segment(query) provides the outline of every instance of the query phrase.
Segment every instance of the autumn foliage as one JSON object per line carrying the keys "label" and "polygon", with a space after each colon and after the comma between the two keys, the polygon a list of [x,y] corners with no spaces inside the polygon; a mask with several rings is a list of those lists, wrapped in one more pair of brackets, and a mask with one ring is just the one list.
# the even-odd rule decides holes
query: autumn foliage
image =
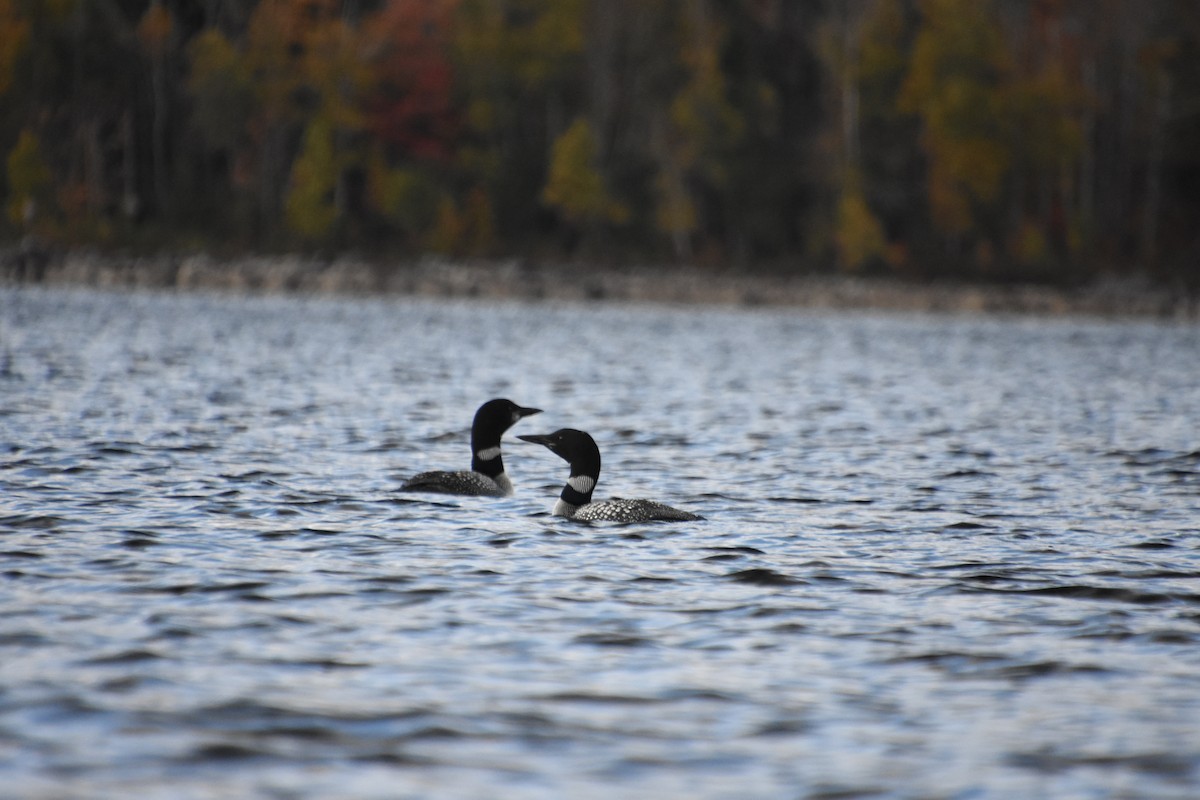
{"label": "autumn foliage", "polygon": [[838,3],[732,0],[255,0],[214,4],[182,0],[0,0],[0,239],[161,247],[349,248],[386,254],[581,256],[994,279],[1079,280],[1103,273],[1134,273],[1200,284],[1200,14],[1174,0],[850,0]]}

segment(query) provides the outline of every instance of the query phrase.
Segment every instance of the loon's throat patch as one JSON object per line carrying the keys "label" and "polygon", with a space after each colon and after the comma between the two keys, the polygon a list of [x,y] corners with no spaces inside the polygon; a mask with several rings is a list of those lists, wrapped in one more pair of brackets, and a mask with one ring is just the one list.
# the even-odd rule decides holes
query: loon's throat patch
{"label": "loon's throat patch", "polygon": [[575,506],[585,505],[590,502],[592,489],[595,485],[595,480],[589,476],[583,475],[577,475],[569,478],[561,493],[560,498],[564,501]]}
{"label": "loon's throat patch", "polygon": [[574,490],[582,494],[590,494],[594,488],[596,481],[591,476],[585,475],[575,475],[568,478],[567,484]]}
{"label": "loon's throat patch", "polygon": [[485,448],[477,451],[475,455],[480,461],[489,461],[493,460],[501,455],[501,450],[500,446],[493,446],[495,447]]}

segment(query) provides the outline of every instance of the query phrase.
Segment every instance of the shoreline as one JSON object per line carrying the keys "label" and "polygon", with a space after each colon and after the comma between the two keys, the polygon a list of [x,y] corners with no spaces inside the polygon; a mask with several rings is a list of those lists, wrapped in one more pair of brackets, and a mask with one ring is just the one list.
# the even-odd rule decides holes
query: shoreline
{"label": "shoreline", "polygon": [[218,258],[205,254],[116,256],[81,250],[55,254],[21,248],[0,256],[0,285],[30,285],[257,293],[439,297],[480,299],[657,303],[700,306],[785,307],[833,310],[869,309],[904,311],[1002,313],[1136,317],[1190,321],[1200,320],[1200,297],[1135,279],[1109,279],[1073,289],[1033,284],[988,284],[943,281],[917,282],[885,277],[735,273],[674,266],[623,268],[533,264],[519,260],[472,261],[426,258],[412,261],[376,262],[351,256],[253,255]]}

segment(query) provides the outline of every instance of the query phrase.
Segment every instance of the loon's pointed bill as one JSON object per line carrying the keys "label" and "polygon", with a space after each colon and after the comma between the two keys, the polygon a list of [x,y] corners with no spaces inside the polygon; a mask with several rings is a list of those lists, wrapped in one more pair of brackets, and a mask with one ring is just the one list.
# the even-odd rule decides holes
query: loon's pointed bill
{"label": "loon's pointed bill", "polygon": [[514,423],[520,419],[525,417],[534,415],[542,412],[544,410],[537,408],[515,406],[515,403],[511,410],[511,411],[514,416]]}
{"label": "loon's pointed bill", "polygon": [[518,434],[517,438],[527,442],[544,445],[552,450],[555,450],[554,444],[555,440],[553,434]]}
{"label": "loon's pointed bill", "polygon": [[522,440],[544,446],[570,463],[570,475],[553,509],[553,515],[579,520],[627,522],[703,520],[701,516],[654,501],[642,499],[615,499],[592,503],[592,493],[598,481],[601,465],[600,451],[593,438],[585,432],[573,429],[561,429],[549,434],[518,435]]}
{"label": "loon's pointed bill", "polygon": [[484,403],[477,411],[473,420],[471,432],[472,470],[424,472],[409,478],[399,490],[461,495],[488,496],[505,496],[513,494],[513,486],[505,471],[501,449],[501,438],[506,431],[523,418],[541,413],[542,409],[520,406],[505,398],[497,398]]}

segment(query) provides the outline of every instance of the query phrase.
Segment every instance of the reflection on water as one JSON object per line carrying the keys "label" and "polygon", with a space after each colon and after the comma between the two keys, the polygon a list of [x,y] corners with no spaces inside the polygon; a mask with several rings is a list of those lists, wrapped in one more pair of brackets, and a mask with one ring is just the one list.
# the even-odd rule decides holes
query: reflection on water
{"label": "reflection on water", "polygon": [[[0,289],[0,779],[13,797],[284,797],[1195,797],[1200,788],[1200,329],[1144,322],[277,298],[243,298]],[[705,515],[707,522],[632,526],[572,524],[547,515],[565,476],[562,462],[511,434],[587,428],[602,446],[605,467],[595,497],[650,496]],[[506,499],[403,496],[393,491],[402,478],[424,469],[468,466],[467,426],[479,401],[497,395],[547,410],[509,433],[504,459],[518,492]]]}

